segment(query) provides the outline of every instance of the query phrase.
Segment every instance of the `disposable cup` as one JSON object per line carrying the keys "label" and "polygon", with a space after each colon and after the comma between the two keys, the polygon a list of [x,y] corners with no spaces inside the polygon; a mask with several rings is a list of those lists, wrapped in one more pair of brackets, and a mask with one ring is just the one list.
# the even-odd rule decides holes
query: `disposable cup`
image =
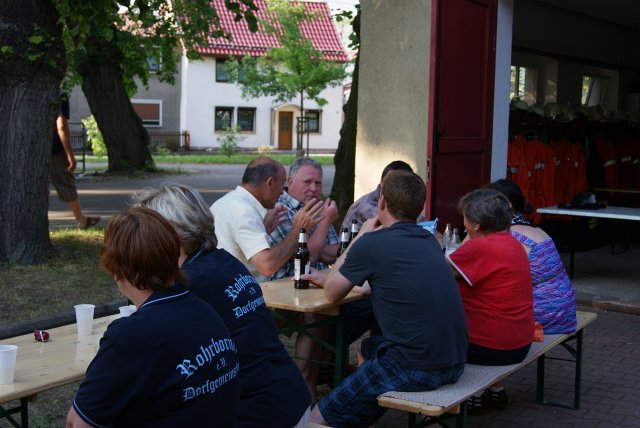
{"label": "disposable cup", "polygon": [[14,382],[15,369],[17,353],[18,347],[14,345],[0,345],[0,384],[10,384]]}
{"label": "disposable cup", "polygon": [[77,328],[78,336],[90,336],[92,332],[94,311],[95,305],[91,304],[80,304],[74,306],[76,315]]}
{"label": "disposable cup", "polygon": [[127,317],[134,313],[137,309],[136,306],[132,305],[127,305],[129,306],[120,306],[119,309],[120,313],[120,317]]}

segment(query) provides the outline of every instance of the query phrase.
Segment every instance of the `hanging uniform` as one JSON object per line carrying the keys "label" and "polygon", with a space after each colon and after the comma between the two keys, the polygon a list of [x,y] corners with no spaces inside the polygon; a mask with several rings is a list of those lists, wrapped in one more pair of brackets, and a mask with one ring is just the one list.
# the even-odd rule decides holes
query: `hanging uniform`
{"label": "hanging uniform", "polygon": [[618,188],[617,151],[615,145],[609,140],[601,136],[597,136],[594,141],[596,148],[601,159],[607,188]]}
{"label": "hanging uniform", "polygon": [[558,203],[570,203],[573,197],[576,193],[588,190],[585,155],[583,146],[579,143],[572,142],[567,140],[561,140],[559,141],[550,141],[549,146],[553,149],[556,156],[556,167],[555,190]]}
{"label": "hanging uniform", "polygon": [[[555,190],[556,157],[554,151],[545,143],[539,140],[533,140],[526,143],[526,150],[525,151],[528,167],[531,172],[528,191],[527,195],[533,207],[538,208],[554,205],[558,203]],[[537,213],[533,215],[533,223],[540,223],[543,217]]]}

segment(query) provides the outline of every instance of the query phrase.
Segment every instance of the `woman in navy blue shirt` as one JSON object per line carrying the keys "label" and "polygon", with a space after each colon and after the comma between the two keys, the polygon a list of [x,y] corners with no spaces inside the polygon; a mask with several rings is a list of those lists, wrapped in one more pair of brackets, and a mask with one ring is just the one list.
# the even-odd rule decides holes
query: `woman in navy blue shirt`
{"label": "woman in navy blue shirt", "polygon": [[142,427],[210,426],[236,428],[236,407],[240,396],[239,365],[236,346],[221,318],[212,308],[184,287],[185,280],[177,265],[180,252],[179,240],[173,227],[159,214],[149,209],[138,207],[114,216],[106,228],[101,255],[102,266],[114,277],[121,292],[139,308],[132,316],[112,321],[100,342],[99,350],[88,368],[86,377],[80,386],[67,417],[67,427]]}
{"label": "woman in navy blue shirt", "polygon": [[266,307],[260,286],[242,263],[223,249],[217,249],[213,217],[207,205],[197,191],[189,186],[174,184],[165,184],[156,189],[146,190],[134,196],[134,200],[139,204],[157,211],[173,224],[181,240],[181,269],[187,276],[189,289],[215,308],[225,322],[238,349],[240,365],[241,399],[238,407],[237,418],[239,427],[289,427],[306,426],[311,398],[300,372],[287,353],[279,339],[276,326],[270,310]]}

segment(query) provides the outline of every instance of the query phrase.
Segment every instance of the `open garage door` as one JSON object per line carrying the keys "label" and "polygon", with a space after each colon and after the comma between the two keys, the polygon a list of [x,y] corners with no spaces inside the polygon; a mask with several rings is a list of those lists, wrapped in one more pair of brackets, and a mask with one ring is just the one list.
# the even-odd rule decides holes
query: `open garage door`
{"label": "open garage door", "polygon": [[432,62],[430,84],[435,97],[431,102],[431,138],[427,153],[431,179],[427,187],[427,202],[426,213],[428,218],[438,217],[441,223],[451,223],[458,227],[462,227],[462,219],[457,213],[457,200],[466,193],[485,184],[490,180],[492,120],[493,105],[497,7],[497,0],[433,0],[432,36],[435,41],[435,65]]}

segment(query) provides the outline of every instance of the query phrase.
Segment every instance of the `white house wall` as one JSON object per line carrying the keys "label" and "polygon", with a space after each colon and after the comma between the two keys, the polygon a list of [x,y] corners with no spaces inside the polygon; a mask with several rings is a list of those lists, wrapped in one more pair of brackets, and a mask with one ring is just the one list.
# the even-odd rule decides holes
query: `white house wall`
{"label": "white house wall", "polygon": [[[217,139],[225,133],[214,131],[215,107],[234,107],[234,125],[237,119],[237,108],[241,107],[256,108],[255,121],[255,132],[250,133],[242,132],[238,144],[242,148],[258,148],[264,145],[270,145],[277,149],[278,145],[276,124],[273,120],[272,108],[287,104],[299,105],[299,98],[283,103],[278,103],[271,97],[263,97],[247,100],[242,98],[239,86],[231,83],[216,82],[215,58],[206,58],[205,60],[190,62],[181,68],[185,74],[182,79],[183,85],[181,96],[182,115],[181,128],[190,132],[191,138],[190,142],[192,149],[204,149],[220,147]],[[320,121],[321,133],[309,135],[309,145],[311,149],[336,150],[339,139],[339,132],[342,122],[342,112],[343,98],[342,85],[325,89],[320,96],[329,102],[322,109]],[[305,99],[303,108],[315,110],[319,108],[316,103]],[[297,118],[298,107],[284,107],[279,111],[294,111]],[[296,136],[294,131],[292,143],[295,149]],[[306,147],[306,135],[303,143]]]}
{"label": "white house wall", "polygon": [[[180,90],[180,76],[176,74],[176,82],[174,86],[164,82],[160,82],[156,74],[152,73],[149,77],[148,86],[147,90],[137,79],[138,90],[132,99],[144,102],[146,100],[159,100],[163,103],[161,108],[162,114],[161,120],[162,126],[152,126],[148,127],[148,131],[164,131],[175,132],[180,130],[179,112]],[[71,122],[78,122],[82,119],[92,115],[88,103],[80,86],[75,86],[70,95],[70,108]]]}

